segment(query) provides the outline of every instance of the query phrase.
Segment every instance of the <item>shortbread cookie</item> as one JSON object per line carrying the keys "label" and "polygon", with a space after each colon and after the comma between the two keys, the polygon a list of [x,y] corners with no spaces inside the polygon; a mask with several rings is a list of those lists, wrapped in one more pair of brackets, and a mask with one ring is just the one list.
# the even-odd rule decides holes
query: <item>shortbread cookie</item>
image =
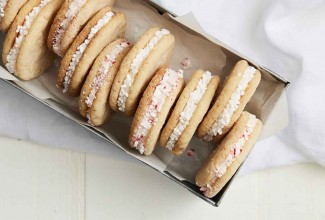
{"label": "shortbread cookie", "polygon": [[248,65],[247,61],[243,60],[237,63],[227,78],[224,84],[220,94],[217,99],[213,106],[208,113],[200,125],[198,129],[198,137],[203,139],[207,141],[212,141],[219,142],[222,138],[231,128],[236,121],[237,121],[246,105],[249,101],[254,93],[259,84],[261,77],[260,72],[253,67]]}
{"label": "shortbread cookie", "polygon": [[115,111],[121,111],[128,115],[132,115],[135,111],[142,94],[155,72],[162,66],[168,63],[173,51],[175,39],[173,35],[168,30],[161,28],[152,28],[145,32],[122,62],[121,67],[114,81],[110,97],[110,106]]}
{"label": "shortbread cookie", "polygon": [[135,114],[131,128],[131,131],[129,137],[129,143],[132,148],[136,148],[142,154],[149,155],[153,152],[161,130],[172,107],[184,86],[183,72],[181,69],[177,72],[168,68],[161,68],[152,79],[142,97],[138,108]]}
{"label": "shortbread cookie", "polygon": [[95,126],[99,126],[105,123],[113,112],[109,106],[108,99],[113,81],[123,59],[130,49],[131,48],[130,43],[123,39],[118,39],[111,43],[103,50],[95,61],[86,80],[80,93],[79,110],[82,116],[88,118],[88,123]]}
{"label": "shortbread cookie", "polygon": [[18,13],[22,6],[28,2],[28,0],[0,0],[0,30],[7,31]]}
{"label": "shortbread cookie", "polygon": [[122,13],[113,11],[111,8],[107,7],[98,12],[88,23],[75,40],[62,60],[57,79],[57,86],[63,89],[63,92],[73,96],[78,96],[88,72],[92,64],[104,47],[116,39],[124,36],[126,28],[126,16]]}
{"label": "shortbread cookie", "polygon": [[113,5],[114,0],[66,0],[59,11],[51,27],[48,38],[48,47],[54,52],[58,55],[63,57],[71,45],[78,34],[89,20],[100,10],[105,7],[109,7]]}
{"label": "shortbread cookie", "polygon": [[4,63],[10,73],[14,74],[22,80],[29,80],[37,77],[43,73],[50,65],[54,58],[53,54],[48,50],[46,42],[48,31],[56,13],[62,4],[63,0],[29,0],[21,9],[12,24],[8,32],[4,43],[2,57]]}
{"label": "shortbread cookie", "polygon": [[160,141],[160,145],[167,148],[173,152],[174,154],[179,155],[186,149],[199,124],[208,110],[211,102],[214,96],[220,80],[218,76],[212,76],[209,71],[197,70],[193,75],[191,79],[181,94],[173,111],[170,117],[161,134]]}
{"label": "shortbread cookie", "polygon": [[221,143],[212,153],[203,164],[196,175],[196,185],[198,185],[206,197],[211,198],[215,196],[225,185],[231,178],[248,155],[257,140],[262,128],[262,122],[253,115],[247,112],[243,112],[239,119]]}

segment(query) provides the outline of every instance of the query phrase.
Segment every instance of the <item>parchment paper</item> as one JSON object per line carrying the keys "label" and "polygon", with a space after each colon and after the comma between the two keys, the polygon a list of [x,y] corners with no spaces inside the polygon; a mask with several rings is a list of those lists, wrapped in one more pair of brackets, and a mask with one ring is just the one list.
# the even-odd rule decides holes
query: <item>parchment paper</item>
{"label": "parchment paper", "polygon": [[[194,177],[199,167],[203,161],[215,146],[213,144],[204,142],[195,137],[191,141],[187,149],[191,149],[194,153],[189,157],[186,151],[183,155],[178,157],[174,156],[168,151],[158,146],[152,155],[148,157],[140,155],[134,150],[128,147],[127,139],[133,117],[128,117],[120,113],[115,114],[113,118],[108,123],[101,127],[95,128],[88,125],[78,112],[78,98],[72,98],[64,94],[60,90],[55,87],[56,75],[60,61],[57,59],[50,69],[43,75],[37,79],[26,82],[22,82],[18,80],[2,68],[0,70],[0,77],[4,79],[13,81],[19,86],[54,109],[82,125],[99,132],[120,148],[156,169],[162,172],[166,170],[181,180],[185,179],[194,184]],[[231,67],[241,58],[216,44],[203,38],[184,26],[178,24],[179,21],[195,30],[202,31],[191,15],[175,19],[171,18],[167,15],[162,16],[144,2],[133,0],[117,1],[115,6],[117,10],[126,13],[128,24],[126,35],[127,40],[133,43],[149,28],[155,26],[159,26],[167,28],[175,35],[176,41],[176,46],[170,66],[175,69],[181,68],[181,62],[185,57],[191,60],[192,67],[185,71],[185,78],[187,82],[194,71],[199,68],[210,71],[224,79]],[[270,122],[268,119],[272,112],[276,111],[282,118],[287,119],[286,104],[285,100],[283,96],[285,86],[283,82],[277,80],[266,71],[262,71],[262,81],[251,101],[248,105],[246,109],[255,114],[262,120],[265,126],[261,137],[267,137],[285,126],[286,120],[279,123]],[[5,39],[1,34],[1,43]]]}

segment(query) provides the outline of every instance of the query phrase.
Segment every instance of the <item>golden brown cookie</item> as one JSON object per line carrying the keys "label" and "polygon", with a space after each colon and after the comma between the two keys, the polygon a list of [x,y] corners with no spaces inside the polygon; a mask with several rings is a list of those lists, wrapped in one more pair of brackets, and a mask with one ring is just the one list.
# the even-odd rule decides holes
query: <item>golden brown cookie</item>
{"label": "golden brown cookie", "polygon": [[193,75],[191,79],[181,94],[173,111],[161,134],[160,139],[160,145],[167,148],[173,152],[174,154],[179,155],[186,149],[199,124],[208,110],[211,102],[214,96],[220,80],[219,76],[212,76],[209,71],[197,70]]}
{"label": "golden brown cookie", "polygon": [[63,1],[64,0],[29,0],[21,9],[12,24],[8,32],[4,43],[2,57],[3,61],[9,72],[14,74],[22,80],[28,80],[36,78],[44,72],[51,64],[54,58],[53,54],[48,49],[46,44],[47,34],[57,11],[58,11]]}
{"label": "golden brown cookie", "polygon": [[247,112],[243,112],[239,119],[221,143],[206,160],[201,167],[198,172],[195,180],[200,189],[206,197],[211,198],[213,197],[221,190],[234,174],[242,163],[246,158],[257,140],[262,128],[262,122],[253,115]]}
{"label": "golden brown cookie", "polygon": [[173,35],[166,29],[155,27],[157,28],[152,28],[145,32],[139,40],[133,47],[129,53],[122,62],[121,67],[114,81],[109,101],[111,108],[115,111],[121,111],[128,115],[134,114],[140,98],[150,80],[158,68],[168,63],[173,51],[175,39]]}
{"label": "golden brown cookie", "polygon": [[89,123],[95,126],[99,126],[105,123],[113,112],[109,106],[108,99],[113,81],[123,59],[130,49],[131,45],[124,39],[117,39],[108,45],[100,54],[95,61],[85,82],[80,93],[79,110],[82,116],[87,118]]}
{"label": "golden brown cookie", "polygon": [[7,31],[18,13],[22,6],[28,2],[28,0],[1,0],[0,3],[0,30]]}
{"label": "golden brown cookie", "polygon": [[57,14],[53,23],[50,30],[47,42],[48,42],[48,47],[59,56],[63,57],[79,33],[88,21],[100,10],[105,7],[113,6],[114,0],[66,0]]}
{"label": "golden brown cookie", "polygon": [[124,36],[126,28],[126,16],[122,13],[114,11],[108,7],[101,10],[90,20],[82,31],[75,40],[62,60],[57,79],[57,86],[63,89],[63,93],[67,93],[71,96],[79,96],[81,88],[94,60],[95,60],[104,47],[116,39]]}
{"label": "golden brown cookie", "polygon": [[240,116],[246,105],[249,101],[253,95],[255,91],[258,86],[261,79],[261,75],[259,71],[253,67],[248,65],[247,61],[241,59],[235,66],[231,72],[228,76],[216,101],[200,125],[198,129],[198,137],[203,139],[207,141],[212,141],[219,142],[230,129]]}
{"label": "golden brown cookie", "polygon": [[161,68],[152,79],[145,91],[141,99],[139,106],[136,111],[131,128],[131,131],[129,137],[129,143],[132,148],[136,148],[142,154],[149,155],[153,152],[161,130],[172,107],[184,86],[183,71],[181,70],[177,71],[167,68]]}

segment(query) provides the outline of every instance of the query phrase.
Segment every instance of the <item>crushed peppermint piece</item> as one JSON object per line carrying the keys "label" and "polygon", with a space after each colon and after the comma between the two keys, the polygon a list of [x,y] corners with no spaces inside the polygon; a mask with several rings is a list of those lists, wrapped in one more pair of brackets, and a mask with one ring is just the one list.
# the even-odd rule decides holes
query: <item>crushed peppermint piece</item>
{"label": "crushed peppermint piece", "polygon": [[187,151],[187,155],[190,157],[192,157],[194,155],[195,151],[194,149],[191,149]]}
{"label": "crushed peppermint piece", "polygon": [[182,60],[181,65],[183,66],[182,70],[183,68],[185,70],[190,68],[191,66],[192,68],[191,61],[189,58],[186,58]]}

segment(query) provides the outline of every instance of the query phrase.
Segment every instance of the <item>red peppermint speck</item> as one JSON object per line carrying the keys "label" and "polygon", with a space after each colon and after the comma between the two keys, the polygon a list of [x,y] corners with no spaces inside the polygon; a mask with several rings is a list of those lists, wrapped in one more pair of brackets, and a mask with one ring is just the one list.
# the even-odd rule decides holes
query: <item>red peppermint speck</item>
{"label": "red peppermint speck", "polygon": [[135,137],[135,141],[137,141],[141,140],[144,136],[142,135],[139,137]]}
{"label": "red peppermint speck", "polygon": [[184,70],[190,68],[191,66],[191,62],[189,58],[185,58],[181,63],[181,65],[182,65]]}
{"label": "red peppermint speck", "polygon": [[127,44],[128,45],[130,46],[130,43],[128,41]]}
{"label": "red peppermint speck", "polygon": [[190,157],[192,157],[194,154],[195,150],[193,149],[191,149],[187,151],[187,155]]}
{"label": "red peppermint speck", "polygon": [[112,64],[116,64],[116,63],[115,59],[112,63]]}
{"label": "red peppermint speck", "polygon": [[236,148],[234,148],[233,154],[236,156]]}

